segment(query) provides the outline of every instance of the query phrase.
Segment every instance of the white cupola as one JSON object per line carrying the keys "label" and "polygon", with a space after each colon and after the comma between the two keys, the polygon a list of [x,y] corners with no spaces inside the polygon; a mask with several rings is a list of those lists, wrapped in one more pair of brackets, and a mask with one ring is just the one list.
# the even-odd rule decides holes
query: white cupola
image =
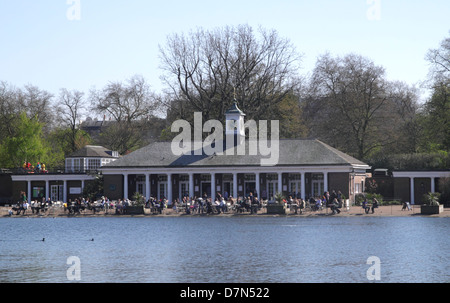
{"label": "white cupola", "polygon": [[226,126],[225,135],[228,136],[230,135],[235,136],[239,139],[245,139],[245,132],[244,123],[245,125],[244,118],[245,114],[238,108],[236,99],[233,103],[233,104],[225,113],[226,122]]}

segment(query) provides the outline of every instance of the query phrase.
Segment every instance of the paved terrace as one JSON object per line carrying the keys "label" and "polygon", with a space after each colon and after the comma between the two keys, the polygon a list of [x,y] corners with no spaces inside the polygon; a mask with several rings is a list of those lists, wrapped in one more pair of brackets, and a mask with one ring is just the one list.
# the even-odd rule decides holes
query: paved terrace
{"label": "paved terrace", "polygon": [[[342,208],[340,214],[332,215],[330,209],[324,209],[320,211],[304,211],[303,214],[296,214],[292,211],[286,215],[277,215],[267,214],[265,208],[262,208],[257,214],[243,213],[237,213],[233,211],[219,214],[186,214],[183,212],[177,212],[174,210],[169,208],[164,210],[162,214],[155,214],[151,213],[150,209],[145,209],[145,215],[116,215],[114,209],[110,209],[106,211],[98,211],[94,214],[91,210],[86,210],[80,214],[73,215],[71,216],[88,217],[102,217],[106,216],[125,217],[150,217],[203,216],[278,216],[301,217],[318,217],[322,216],[339,217],[345,216],[346,217],[363,216],[374,217],[378,216],[393,217],[408,217],[413,216],[436,217],[450,217],[450,208],[444,208],[444,212],[438,215],[420,215],[420,205],[413,205],[411,210],[402,210],[402,205],[393,205],[391,206],[381,206],[375,210],[373,215],[370,211],[367,215],[362,208],[358,206],[354,206],[349,209]],[[47,212],[36,215],[29,210],[28,209],[25,215],[13,213],[12,218],[29,217],[60,217],[69,216],[68,212],[61,207],[51,207]],[[0,207],[0,217],[9,217],[8,212],[12,207]]]}

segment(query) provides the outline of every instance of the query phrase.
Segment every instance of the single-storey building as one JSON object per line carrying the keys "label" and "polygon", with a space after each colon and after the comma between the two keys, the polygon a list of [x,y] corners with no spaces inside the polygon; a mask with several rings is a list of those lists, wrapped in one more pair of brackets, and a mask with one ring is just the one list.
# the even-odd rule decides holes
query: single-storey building
{"label": "single-storey building", "polygon": [[[148,145],[100,168],[104,178],[104,195],[111,199],[129,198],[137,191],[147,199],[152,196],[159,199],[166,198],[171,202],[184,196],[199,197],[205,194],[214,199],[217,193],[237,197],[247,195],[251,192],[263,199],[272,200],[276,192],[281,192],[286,195],[295,195],[304,199],[309,197],[322,195],[326,191],[341,191],[344,196],[352,201],[355,195],[364,191],[366,178],[370,176],[368,165],[316,139],[293,139],[277,140],[278,148],[278,160],[272,165],[263,165],[264,154],[250,152],[257,142],[250,140],[246,135],[244,120],[245,115],[235,104],[225,113],[225,135],[227,139],[223,141],[222,149],[213,153],[206,152],[205,145],[202,150],[196,149],[196,142],[189,143],[190,149],[182,154],[173,151],[173,142],[156,142]],[[214,149],[218,141],[212,141],[208,147]],[[233,136],[233,145],[227,145],[229,136]],[[242,146],[244,153],[233,152]]]}
{"label": "single-storey building", "polygon": [[99,168],[104,165],[118,159],[119,155],[116,151],[112,151],[100,146],[88,145],[66,157],[64,168],[50,168],[47,170],[39,170],[17,169],[11,174],[12,186],[12,202],[18,201],[21,191],[25,192],[29,202],[32,200],[51,199],[51,201],[61,201],[66,202],[70,199],[74,200],[82,195],[86,182],[91,182],[95,177],[90,173],[96,173]]}
{"label": "single-storey building", "polygon": [[430,193],[441,192],[442,188],[439,188],[440,180],[443,178],[450,178],[450,170],[395,170],[389,173],[387,169],[377,169],[374,173],[372,178],[376,183],[378,193],[388,200],[398,200],[404,202],[408,202],[419,205],[423,203],[423,198],[425,194]]}

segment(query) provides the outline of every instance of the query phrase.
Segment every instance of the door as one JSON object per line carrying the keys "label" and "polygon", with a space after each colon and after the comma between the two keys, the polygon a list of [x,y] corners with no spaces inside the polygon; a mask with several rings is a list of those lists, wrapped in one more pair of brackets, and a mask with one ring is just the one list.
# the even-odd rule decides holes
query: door
{"label": "door", "polygon": [[223,191],[222,193],[225,198],[228,199],[229,196],[233,196],[233,182],[231,181],[224,181],[223,184]]}
{"label": "door", "polygon": [[189,197],[189,182],[187,181],[180,181],[179,186],[179,198],[181,201],[184,196]]}
{"label": "door", "polygon": [[301,181],[290,181],[289,186],[289,194],[292,195],[293,199],[295,197],[300,198],[301,196]]}
{"label": "door", "polygon": [[203,182],[202,180],[201,185],[201,196],[202,198],[205,192],[209,198],[210,196],[211,198],[211,182]]}
{"label": "door", "polygon": [[167,195],[167,181],[162,181],[158,182],[158,200],[169,197]]}
{"label": "door", "polygon": [[278,181],[272,180],[271,181],[267,181],[268,196],[267,197],[269,201],[274,201],[274,197],[278,190]]}
{"label": "door", "polygon": [[55,201],[53,202],[59,201],[63,201],[63,185],[51,185],[51,196],[50,194],[51,201]]}
{"label": "door", "polygon": [[145,181],[138,181],[136,184],[136,192],[140,193],[142,196],[146,197],[146,190]]}
{"label": "door", "polygon": [[311,190],[312,194],[314,197],[321,196],[323,195],[324,189],[324,184],[323,180],[312,180],[312,186]]}
{"label": "door", "polygon": [[244,185],[245,187],[245,196],[248,197],[250,193],[251,191],[254,197],[255,196],[256,188],[256,182],[252,181],[245,181]]}

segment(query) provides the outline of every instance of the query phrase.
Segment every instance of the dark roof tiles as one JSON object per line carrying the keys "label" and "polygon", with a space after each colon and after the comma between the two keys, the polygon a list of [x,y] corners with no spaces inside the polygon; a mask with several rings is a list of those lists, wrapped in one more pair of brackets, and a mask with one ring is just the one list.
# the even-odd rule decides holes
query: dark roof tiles
{"label": "dark roof tiles", "polygon": [[116,158],[118,157],[113,156],[113,152],[106,148],[101,146],[87,145],[86,146],[74,152],[68,156],[68,158],[83,157],[92,157],[111,158]]}
{"label": "dark roof tiles", "polygon": [[[246,151],[245,155],[225,155],[207,155],[203,152],[202,155],[195,155],[193,152],[189,155],[184,155],[178,156],[173,154],[171,150],[171,142],[156,142],[142,148],[123,157],[122,158],[103,167],[105,168],[144,167],[205,167],[210,166],[214,167],[221,166],[260,166],[263,158],[270,158],[270,155],[264,156],[258,152],[257,155],[250,155],[248,149],[248,141],[246,141]],[[312,139],[286,139],[284,140],[279,140],[279,157],[276,166],[335,165],[368,165],[318,140]]]}

